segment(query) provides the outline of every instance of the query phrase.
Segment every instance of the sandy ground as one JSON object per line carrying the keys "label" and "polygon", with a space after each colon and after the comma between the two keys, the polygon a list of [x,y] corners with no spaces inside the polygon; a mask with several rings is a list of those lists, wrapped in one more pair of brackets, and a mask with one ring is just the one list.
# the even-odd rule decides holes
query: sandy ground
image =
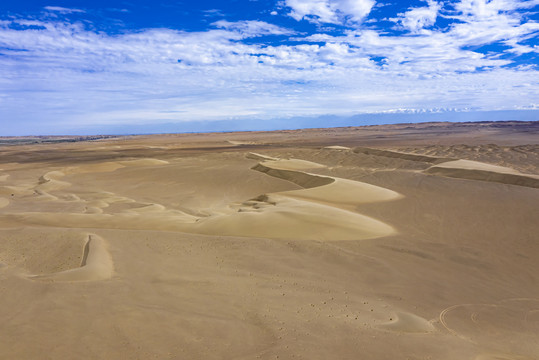
{"label": "sandy ground", "polygon": [[531,360],[539,357],[539,123],[504,123],[395,125],[352,128],[242,133],[135,136],[74,142],[0,146],[0,359],[410,359]]}

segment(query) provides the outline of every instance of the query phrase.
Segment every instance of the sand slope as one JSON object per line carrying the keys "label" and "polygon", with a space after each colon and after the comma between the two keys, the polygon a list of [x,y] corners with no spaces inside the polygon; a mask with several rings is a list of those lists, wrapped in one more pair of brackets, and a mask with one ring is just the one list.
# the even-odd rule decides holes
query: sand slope
{"label": "sand slope", "polygon": [[29,278],[33,280],[68,281],[92,281],[109,279],[113,273],[113,261],[107,249],[107,245],[104,239],[94,234],[89,234],[85,245],[84,246],[80,267],[50,274],[36,275],[30,275]]}
{"label": "sand slope", "polygon": [[524,174],[514,169],[508,167],[490,164],[482,162],[463,159],[459,159],[444,157],[440,157],[388,150],[383,150],[361,147],[356,147],[353,151],[357,153],[401,159],[419,162],[430,163],[435,164],[424,171],[430,174],[472,180],[488,181],[506,184],[538,188],[539,186],[539,175],[528,174]]}
{"label": "sand slope", "polygon": [[[373,238],[394,234],[395,230],[391,225],[358,213],[346,207],[368,203],[400,199],[399,193],[372,185],[355,181],[312,174],[300,170],[323,168],[323,165],[299,159],[279,159],[273,158],[260,163],[252,168],[275,177],[290,181],[305,188],[260,196],[252,200],[215,210],[209,215],[201,217],[193,216],[185,212],[170,209],[158,203],[133,205],[112,215],[102,213],[104,209],[117,202],[134,204],[135,200],[111,194],[99,200],[87,202],[85,213],[63,213],[61,217],[52,212],[22,212],[6,216],[14,222],[56,227],[160,230],[191,232],[204,234],[289,239],[334,241],[339,240],[357,240]],[[66,176],[63,172],[55,171],[43,175],[38,186],[42,196],[49,195],[52,202],[59,198],[43,191],[43,184],[48,184],[48,191],[57,191],[72,185],[55,179]],[[167,162],[145,161],[137,164],[163,165]],[[248,158],[261,157],[254,154],[248,154]],[[73,201],[83,201],[76,194]],[[101,173],[104,168],[93,166]]]}
{"label": "sand slope", "polygon": [[539,353],[539,240],[539,190],[533,187],[539,173],[539,123],[509,123],[391,125],[355,128],[238,133],[135,136],[57,143],[0,146],[0,311],[0,359],[339,359],[536,360]]}
{"label": "sand slope", "polygon": [[523,186],[535,188],[539,188],[539,175],[523,174],[513,169],[479,162],[461,159],[459,160],[446,162],[429,168],[426,172],[431,174],[473,180],[487,181],[513,185]]}

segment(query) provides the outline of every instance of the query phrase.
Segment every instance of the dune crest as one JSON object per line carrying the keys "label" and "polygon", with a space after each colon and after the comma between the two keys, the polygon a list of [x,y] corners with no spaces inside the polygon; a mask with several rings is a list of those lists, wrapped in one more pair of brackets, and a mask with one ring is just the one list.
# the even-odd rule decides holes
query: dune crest
{"label": "dune crest", "polygon": [[[391,190],[361,182],[309,173],[301,170],[325,168],[324,165],[300,159],[277,159],[258,154],[247,154],[248,158],[264,159],[251,169],[295,183],[305,189],[270,193],[239,204],[233,204],[225,208],[215,208],[206,216],[196,216],[155,203],[142,203],[110,193],[97,194],[87,201],[84,213],[63,213],[59,218],[57,213],[47,212],[23,212],[7,215],[13,222],[50,226],[61,226],[75,228],[89,228],[161,230],[217,235],[284,239],[328,241],[371,239],[396,234],[395,229],[391,225],[357,212],[355,207],[361,204],[378,202],[400,199],[401,195]],[[64,173],[46,174],[46,180],[61,177]],[[109,213],[104,211],[115,204],[116,210]],[[53,195],[42,193],[52,200]]]}
{"label": "dune crest", "polygon": [[450,158],[436,157],[425,155],[421,155],[401,152],[389,150],[383,150],[371,148],[363,147],[357,147],[353,149],[353,152],[358,153],[369,155],[381,156],[406,160],[423,162],[436,164],[445,162],[450,161],[455,159]]}
{"label": "dune crest", "polygon": [[125,166],[147,166],[166,165],[170,163],[168,161],[150,158],[144,158],[142,159],[128,160],[124,161],[120,161],[119,163]]}
{"label": "dune crest", "polygon": [[248,152],[250,153],[247,153],[246,158],[256,160],[263,160],[261,161],[270,160],[278,160],[278,158],[272,157],[265,155],[260,154],[252,152]]}
{"label": "dune crest", "polygon": [[326,205],[291,198],[282,194],[269,194],[247,202],[234,213],[218,216],[213,216],[202,220],[193,227],[194,232],[206,234],[217,234],[221,235],[302,240],[335,241],[340,240],[360,240],[392,235],[396,231],[389,225],[375,219],[353,212]]}
{"label": "dune crest", "polygon": [[[430,123],[291,131],[127,136],[104,139],[40,137],[27,140],[2,138],[0,149],[0,204],[0,250],[0,319],[0,359],[227,359],[340,359],[539,360],[539,243],[538,188],[453,179],[424,171],[434,166],[437,171],[489,171],[505,176],[539,175],[539,121],[526,123]],[[235,146],[225,141],[244,139],[258,144]],[[381,150],[377,151],[353,152],[357,145]],[[350,150],[324,147],[346,145]]]}
{"label": "dune crest", "polygon": [[301,171],[307,169],[325,168],[325,165],[298,159],[275,159],[267,160],[266,156],[250,153],[247,157],[265,160],[251,168],[275,177],[290,181],[305,189],[288,191],[264,195],[244,203],[235,213],[204,219],[197,224],[198,231],[202,233],[307,240],[311,239],[324,241],[339,240],[357,240],[370,239],[390,235],[396,232],[392,226],[356,212],[340,208],[346,205],[356,205],[366,202],[376,202],[397,199],[402,195],[390,190],[371,185],[349,180],[313,174]]}
{"label": "dune crest", "polygon": [[88,240],[83,248],[83,252],[80,267],[50,274],[38,275],[33,275],[27,276],[33,280],[71,281],[87,281],[104,280],[112,277],[114,267],[113,262],[104,239],[94,234],[88,234]]}
{"label": "dune crest", "polygon": [[523,186],[535,188],[539,188],[539,176],[530,174],[524,174],[510,168],[473,161],[460,159],[460,160],[451,161],[436,165],[424,171],[429,174],[472,180],[479,180],[498,183]]}
{"label": "dune crest", "polygon": [[322,149],[337,150],[351,150],[351,148],[343,146],[334,145],[332,146],[327,146]]}
{"label": "dune crest", "polygon": [[282,192],[279,194],[294,198],[327,203],[331,203],[345,205],[357,205],[365,203],[370,203],[394,200],[398,199],[402,197],[399,193],[385,188],[361,182],[345,179],[314,174],[300,171],[306,168],[307,164],[313,164],[310,168],[319,168],[325,166],[310,162],[300,162],[289,160],[275,160],[273,161],[264,161],[252,168],[255,170],[260,171],[272,176],[288,180],[306,189]]}
{"label": "dune crest", "polygon": [[539,175],[525,174],[511,168],[489,164],[483,162],[445,157],[439,157],[394,151],[377,149],[362,147],[357,147],[353,151],[358,153],[421,162],[434,164],[423,172],[428,174],[455,178],[493,182],[505,184],[522,186],[535,188],[539,188]]}

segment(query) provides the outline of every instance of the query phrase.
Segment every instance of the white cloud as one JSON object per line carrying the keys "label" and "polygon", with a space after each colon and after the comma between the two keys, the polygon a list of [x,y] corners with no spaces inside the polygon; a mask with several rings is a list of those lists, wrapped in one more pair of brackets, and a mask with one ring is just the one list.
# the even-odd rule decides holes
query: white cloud
{"label": "white cloud", "polygon": [[436,21],[441,5],[437,2],[432,0],[428,0],[428,6],[426,7],[414,8],[400,15],[398,20],[403,27],[407,29],[413,33],[418,33],[426,27],[434,25]]}
{"label": "white cloud", "polygon": [[359,22],[363,20],[370,12],[372,8],[375,4],[375,0],[335,0],[334,2],[338,13],[339,12],[342,13],[345,17],[349,18],[353,22]]}
{"label": "white cloud", "polygon": [[295,33],[290,30],[285,29],[281,27],[261,21],[245,21],[231,22],[224,20],[220,20],[212,24],[213,26],[240,33],[246,38],[268,35],[290,35]]}
{"label": "white cloud", "polygon": [[495,18],[503,14],[503,12],[508,12],[520,9],[528,9],[533,7],[539,5],[539,0],[461,0],[455,4],[455,10],[460,14],[459,18],[464,19],[469,19],[482,20]]}
{"label": "white cloud", "polygon": [[73,8],[69,8],[54,6],[47,6],[43,8],[45,9],[45,10],[53,12],[58,12],[63,14],[74,13],[83,13],[86,11],[79,9]]}
{"label": "white cloud", "polygon": [[299,21],[305,19],[315,22],[340,24],[343,23],[360,23],[370,12],[375,3],[375,0],[285,0],[285,5],[291,9],[290,16]]}
{"label": "white cloud", "polygon": [[[78,126],[97,124],[142,124],[149,121],[172,122],[218,120],[232,118],[269,119],[279,117],[331,114],[344,115],[367,112],[401,111],[419,109],[467,109],[471,107],[482,110],[527,108],[539,97],[537,86],[539,72],[535,66],[503,68],[512,61],[500,58],[501,53],[490,55],[472,51],[475,47],[503,41],[515,55],[536,51],[538,47],[522,44],[537,35],[538,23],[526,22],[505,3],[501,12],[467,10],[450,14],[462,20],[445,29],[421,30],[433,23],[432,16],[412,9],[402,15],[402,25],[409,21],[410,35],[390,36],[374,29],[350,30],[341,36],[318,33],[307,37],[275,25],[260,21],[216,22],[211,29],[199,32],[186,32],[163,29],[153,29],[114,35],[90,31],[80,24],[22,19],[0,21],[0,120],[32,125],[36,118],[51,126],[65,127],[76,122]],[[253,44],[252,39],[265,35],[296,36],[283,43]],[[438,9],[438,4],[431,1],[427,9]],[[333,8],[329,8],[338,19],[343,15]],[[475,15],[478,11],[489,15]]]}

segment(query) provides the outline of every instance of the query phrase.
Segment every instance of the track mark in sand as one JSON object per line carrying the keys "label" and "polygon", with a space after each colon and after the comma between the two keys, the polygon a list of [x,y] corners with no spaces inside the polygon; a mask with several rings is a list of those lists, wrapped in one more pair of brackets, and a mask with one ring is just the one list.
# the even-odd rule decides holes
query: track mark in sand
{"label": "track mark in sand", "polygon": [[534,358],[517,355],[511,354],[494,354],[490,353],[492,354],[482,354],[476,357],[474,360],[537,360]]}
{"label": "track mark in sand", "polygon": [[457,308],[464,306],[469,306],[473,304],[460,304],[458,305],[454,305],[445,309],[441,312],[439,316],[439,320],[443,327],[449,332],[453,335],[460,338],[465,340],[469,340],[469,339],[461,335],[449,327],[446,321],[446,317],[449,312]]}
{"label": "track mark in sand", "polygon": [[506,359],[510,360],[525,359],[532,359],[534,355],[539,354],[539,345],[537,341],[539,332],[539,316],[535,315],[539,313],[539,299],[527,298],[507,299],[493,304],[458,304],[445,309],[439,314],[440,323],[450,334],[486,349],[490,349],[490,353],[481,355],[475,359],[485,360]]}
{"label": "track mark in sand", "polygon": [[112,259],[108,250],[105,240],[94,234],[89,234],[86,242],[83,248],[83,252],[80,267],[55,273],[40,275],[32,275],[28,276],[31,280],[52,281],[92,281],[108,279],[112,277],[114,268]]}

